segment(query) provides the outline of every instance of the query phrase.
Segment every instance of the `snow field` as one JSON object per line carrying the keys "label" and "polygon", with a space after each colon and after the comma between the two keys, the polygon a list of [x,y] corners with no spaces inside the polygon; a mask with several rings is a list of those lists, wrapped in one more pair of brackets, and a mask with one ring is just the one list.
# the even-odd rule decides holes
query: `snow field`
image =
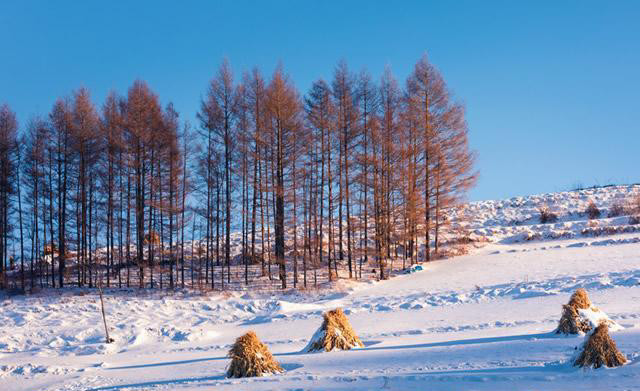
{"label": "snow field", "polygon": [[[507,219],[520,219],[533,211],[507,211],[508,200],[472,204],[487,224],[485,229],[499,232],[490,237],[492,242],[468,255],[424,264],[426,269],[380,282],[355,282],[343,280],[331,287],[307,291],[210,293],[109,290],[104,297],[113,344],[105,344],[97,292],[86,290],[44,291],[35,295],[0,298],[0,390],[328,390],[568,390],[636,390],[640,384],[640,233],[620,233],[603,237],[578,234],[570,238],[513,241],[522,225],[506,225]],[[586,288],[593,303],[623,328],[610,334],[630,362],[621,368],[589,370],[574,368],[570,361],[585,337],[553,335],[562,307],[576,288]],[[260,378],[225,379],[226,354],[235,338],[253,329],[286,370],[283,374]],[[323,311],[342,306],[365,347],[360,349],[309,354],[301,352],[322,322]],[[604,209],[625,190],[618,187],[522,198],[522,203],[511,208],[535,208],[538,203],[554,199],[565,224],[584,224],[585,220],[568,221],[569,212],[580,209],[592,198]],[[534,233],[545,231],[537,223],[524,227]]]}

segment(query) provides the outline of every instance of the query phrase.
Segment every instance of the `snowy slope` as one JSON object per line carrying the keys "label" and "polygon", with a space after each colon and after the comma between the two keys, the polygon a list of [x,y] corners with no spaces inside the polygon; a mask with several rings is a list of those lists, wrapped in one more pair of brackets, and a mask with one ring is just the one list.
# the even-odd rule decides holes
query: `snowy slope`
{"label": "snowy slope", "polygon": [[[640,225],[630,225],[629,204],[635,201],[640,194],[640,185],[624,185],[603,187],[519,197],[502,200],[470,202],[454,219],[463,216],[464,224],[475,235],[482,236],[492,241],[499,241],[503,243],[536,240],[561,239],[600,236],[610,233],[632,233],[640,231]],[[545,207],[557,215],[558,221],[554,223],[541,224],[539,218],[540,214],[539,209]],[[589,220],[585,212],[590,202],[594,203],[601,212],[600,219]],[[615,205],[621,205],[627,209],[623,214],[615,217],[611,216]]]}
{"label": "snowy slope", "polygon": [[[589,223],[578,214],[593,197],[603,210],[624,190],[609,187],[588,195],[572,192],[522,198],[522,204],[514,207],[511,200],[470,204],[480,217],[470,222],[478,230],[492,230],[490,243],[472,254],[427,264],[424,270],[380,282],[355,283],[343,280],[333,291],[321,290],[302,293],[291,290],[281,294],[213,294],[206,296],[185,292],[169,295],[156,292],[108,292],[106,298],[107,314],[115,344],[104,345],[98,298],[94,291],[48,291],[29,297],[4,298],[0,303],[0,390],[210,390],[338,389],[351,390],[387,389],[398,390],[584,390],[640,389],[640,234],[584,235],[572,225]],[[624,328],[611,334],[631,363],[620,368],[583,371],[572,367],[569,361],[584,337],[559,337],[551,333],[559,319],[561,307],[577,287],[586,287],[593,302]],[[248,330],[255,330],[285,368],[285,374],[253,379],[227,379],[223,376],[227,363],[226,352],[235,338]],[[345,352],[300,353],[322,321],[322,311],[342,306],[366,347]],[[534,223],[534,210],[549,197],[556,197],[556,209],[573,236],[563,239],[513,240],[523,227],[533,233],[562,229]],[[599,224],[612,224],[606,215]],[[525,223],[509,225],[515,219]]]}

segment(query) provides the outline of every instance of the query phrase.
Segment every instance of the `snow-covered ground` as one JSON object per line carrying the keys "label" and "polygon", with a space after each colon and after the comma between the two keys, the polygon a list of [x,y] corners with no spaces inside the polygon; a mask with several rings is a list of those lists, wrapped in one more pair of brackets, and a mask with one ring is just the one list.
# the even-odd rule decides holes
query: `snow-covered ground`
{"label": "snow-covered ground", "polygon": [[[105,306],[114,344],[104,344],[104,331],[95,290],[47,290],[32,296],[4,298],[0,302],[0,390],[276,390],[332,389],[355,390],[387,389],[398,390],[625,390],[640,388],[640,232],[622,230],[593,235],[582,231],[590,225],[629,227],[626,216],[607,218],[607,208],[622,195],[638,191],[638,187],[614,187],[474,203],[466,211],[476,210],[470,227],[490,239],[490,243],[468,255],[426,264],[424,270],[379,282],[354,282],[342,280],[330,289],[251,294],[245,292],[203,295],[185,291],[172,294],[138,290],[105,292]],[[630,362],[621,368],[584,371],[571,366],[571,359],[584,337],[560,337],[553,334],[562,306],[579,286],[587,289],[593,302],[624,328],[611,334]],[[286,370],[283,374],[251,379],[225,379],[226,353],[234,339],[249,330],[254,330]],[[366,347],[352,351],[308,354],[301,352],[322,322],[322,311],[342,306]],[[537,206],[550,203],[561,219],[555,224],[537,224]],[[589,223],[582,213],[591,198],[603,211],[603,218]],[[564,236],[545,232],[572,232]]]}
{"label": "snow-covered ground", "polygon": [[[499,241],[503,243],[516,243],[526,241],[602,236],[614,233],[638,233],[640,238],[640,224],[629,224],[633,208],[639,208],[638,201],[640,194],[640,185],[623,185],[593,188],[512,198],[503,200],[478,201],[467,204],[463,211],[467,227],[475,235],[481,236],[491,241]],[[556,223],[540,224],[540,208],[545,208],[557,215],[558,219]],[[602,215],[597,219],[589,220],[585,212],[591,201],[596,205]],[[616,206],[622,206],[625,210],[622,214],[612,213]]]}

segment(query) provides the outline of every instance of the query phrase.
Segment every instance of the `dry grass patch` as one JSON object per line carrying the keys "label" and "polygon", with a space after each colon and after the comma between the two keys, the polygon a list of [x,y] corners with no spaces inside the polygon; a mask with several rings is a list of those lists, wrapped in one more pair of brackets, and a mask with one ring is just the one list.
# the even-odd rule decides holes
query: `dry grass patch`
{"label": "dry grass patch", "polygon": [[574,366],[599,368],[603,366],[610,367],[615,367],[620,366],[626,363],[627,359],[618,349],[615,342],[610,336],[608,332],[609,328],[607,324],[601,323],[588,338],[581,353],[574,363]]}
{"label": "dry grass patch", "polygon": [[272,374],[280,373],[284,371],[280,365],[274,358],[265,344],[260,341],[255,332],[251,331],[236,339],[228,354],[231,360],[227,372],[227,376],[231,378],[250,377],[257,377]]}
{"label": "dry grass patch", "polygon": [[311,340],[304,351],[309,352],[320,351],[324,351],[328,352],[336,349],[343,350],[347,350],[359,347],[364,347],[364,345],[354,331],[348,319],[341,308],[324,313],[324,319],[322,325],[314,334]]}

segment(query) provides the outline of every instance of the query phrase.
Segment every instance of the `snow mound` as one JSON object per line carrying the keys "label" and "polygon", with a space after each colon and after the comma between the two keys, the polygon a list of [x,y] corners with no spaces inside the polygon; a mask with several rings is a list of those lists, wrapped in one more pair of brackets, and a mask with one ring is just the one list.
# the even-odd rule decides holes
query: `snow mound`
{"label": "snow mound", "polygon": [[600,324],[604,324],[608,326],[609,332],[613,332],[622,330],[625,328],[619,324],[611,319],[609,317],[605,312],[596,308],[592,307],[588,309],[578,309],[579,316],[583,319],[588,322],[592,330],[596,329]]}

